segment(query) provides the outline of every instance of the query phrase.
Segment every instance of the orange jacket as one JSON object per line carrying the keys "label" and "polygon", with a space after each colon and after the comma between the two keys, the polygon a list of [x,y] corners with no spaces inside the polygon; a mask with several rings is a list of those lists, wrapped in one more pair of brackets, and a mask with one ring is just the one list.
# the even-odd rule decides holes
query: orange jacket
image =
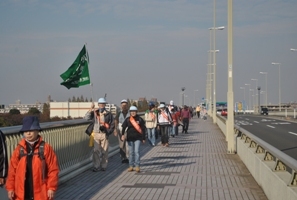
{"label": "orange jacket", "polygon": [[[50,190],[56,191],[58,186],[58,176],[59,170],[57,158],[55,153],[51,146],[47,143],[45,143],[44,148],[44,154],[46,166],[45,177],[44,183],[42,176],[42,160],[37,156],[39,155],[34,155],[32,160],[33,172],[32,170],[33,175],[34,195],[34,199],[47,200],[48,198],[47,191]],[[27,154],[26,147],[26,143],[25,139],[22,139],[19,144],[14,151],[10,161],[8,176],[6,183],[6,187],[7,191],[14,191],[14,199],[19,200],[24,199],[25,191],[25,183],[26,165],[27,155],[20,158],[20,146],[24,147],[24,153]],[[40,143],[43,139],[40,137],[37,145],[35,146],[34,153],[38,153]]]}

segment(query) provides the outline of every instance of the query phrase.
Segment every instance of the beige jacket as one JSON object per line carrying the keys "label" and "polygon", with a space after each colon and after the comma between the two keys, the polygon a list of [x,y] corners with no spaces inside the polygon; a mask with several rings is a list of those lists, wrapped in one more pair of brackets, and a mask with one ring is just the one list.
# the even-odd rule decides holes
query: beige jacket
{"label": "beige jacket", "polygon": [[145,116],[146,128],[155,128],[157,124],[157,117],[155,113],[153,112],[147,112],[149,113],[145,113]]}

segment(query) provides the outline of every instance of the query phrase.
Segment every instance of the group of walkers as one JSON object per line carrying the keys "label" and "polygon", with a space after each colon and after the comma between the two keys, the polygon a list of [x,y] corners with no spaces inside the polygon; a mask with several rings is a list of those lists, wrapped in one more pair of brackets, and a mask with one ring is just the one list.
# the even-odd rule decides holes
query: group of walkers
{"label": "group of walkers", "polygon": [[[189,121],[193,118],[194,109],[187,106],[180,108],[175,105],[171,100],[168,106],[163,103],[157,106],[152,102],[149,103],[149,108],[145,113],[143,118],[138,115],[138,109],[135,105],[128,108],[128,103],[125,99],[121,101],[121,110],[115,117],[105,107],[107,103],[104,97],[98,100],[98,109],[93,102],[90,108],[84,118],[91,121],[86,131],[94,140],[93,153],[92,157],[93,159],[93,172],[106,171],[108,163],[108,153],[109,143],[108,139],[111,134],[118,137],[121,159],[121,163],[129,163],[128,172],[140,172],[140,145],[146,141],[146,135],[152,147],[157,145],[156,141],[159,136],[161,137],[161,146],[168,147],[170,137],[176,137],[179,133],[179,127],[182,127],[182,133],[188,134]],[[26,116],[23,120],[23,124],[20,131],[23,135],[23,139],[19,143],[14,151],[10,160],[10,164],[8,169],[8,163],[5,139],[4,134],[0,131],[1,135],[0,140],[0,186],[6,184],[9,199],[53,199],[58,186],[58,176],[59,170],[57,157],[53,149],[48,143],[44,142],[39,133],[41,130],[37,116]],[[197,108],[195,113],[199,119],[201,110]]]}
{"label": "group of walkers", "polygon": [[161,145],[165,147],[169,147],[169,138],[177,136],[179,131],[179,126],[183,127],[181,132],[187,134],[190,120],[193,116],[190,110],[187,106],[180,108],[175,105],[173,101],[170,101],[169,106],[162,102],[158,107],[152,102],[149,103],[149,108],[145,113],[143,118],[138,115],[138,109],[135,105],[128,107],[128,103],[125,99],[121,101],[121,109],[114,118],[110,112],[105,109],[106,101],[103,97],[98,100],[98,109],[96,109],[93,102],[90,109],[85,115],[85,119],[92,120],[92,125],[88,127],[92,133],[94,139],[93,162],[93,172],[101,171],[105,171],[108,163],[108,137],[113,133],[118,139],[120,150],[121,163],[129,163],[128,172],[137,171],[135,172],[140,172],[140,147],[141,143],[145,143],[146,139],[147,138],[152,147],[156,146],[156,140],[160,135],[161,139]]}

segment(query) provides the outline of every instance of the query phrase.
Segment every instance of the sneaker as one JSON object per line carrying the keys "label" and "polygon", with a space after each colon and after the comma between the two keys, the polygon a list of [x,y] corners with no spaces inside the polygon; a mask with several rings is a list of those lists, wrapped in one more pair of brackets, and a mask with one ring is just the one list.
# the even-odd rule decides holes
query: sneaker
{"label": "sneaker", "polygon": [[128,170],[128,172],[132,172],[133,171],[133,167],[129,167]]}
{"label": "sneaker", "polygon": [[124,163],[129,163],[129,159],[125,159],[121,162]]}
{"label": "sneaker", "polygon": [[106,168],[101,168],[101,171],[106,171]]}
{"label": "sneaker", "polygon": [[137,173],[141,172],[140,171],[140,167],[135,167],[136,174]]}
{"label": "sneaker", "polygon": [[152,144],[153,147],[155,147],[155,144]]}
{"label": "sneaker", "polygon": [[93,167],[92,171],[95,172],[101,171],[100,170],[100,168],[97,168]]}
{"label": "sneaker", "polygon": [[167,147],[170,145],[167,143],[164,145]]}

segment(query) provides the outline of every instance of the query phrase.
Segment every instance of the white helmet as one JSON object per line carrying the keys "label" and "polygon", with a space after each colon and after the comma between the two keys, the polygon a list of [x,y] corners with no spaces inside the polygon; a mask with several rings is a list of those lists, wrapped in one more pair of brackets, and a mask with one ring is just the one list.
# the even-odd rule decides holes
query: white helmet
{"label": "white helmet", "polygon": [[121,102],[121,104],[123,103],[127,103],[129,102],[125,99],[124,98]]}
{"label": "white helmet", "polygon": [[172,99],[170,102],[170,105],[174,105],[174,101]]}
{"label": "white helmet", "polygon": [[106,104],[108,102],[106,102],[105,98],[99,98],[98,103],[102,104]]}
{"label": "white helmet", "polygon": [[157,107],[160,108],[165,108],[165,105],[163,104],[161,104]]}
{"label": "white helmet", "polygon": [[132,106],[128,109],[131,111],[137,111],[137,107],[136,106]]}

